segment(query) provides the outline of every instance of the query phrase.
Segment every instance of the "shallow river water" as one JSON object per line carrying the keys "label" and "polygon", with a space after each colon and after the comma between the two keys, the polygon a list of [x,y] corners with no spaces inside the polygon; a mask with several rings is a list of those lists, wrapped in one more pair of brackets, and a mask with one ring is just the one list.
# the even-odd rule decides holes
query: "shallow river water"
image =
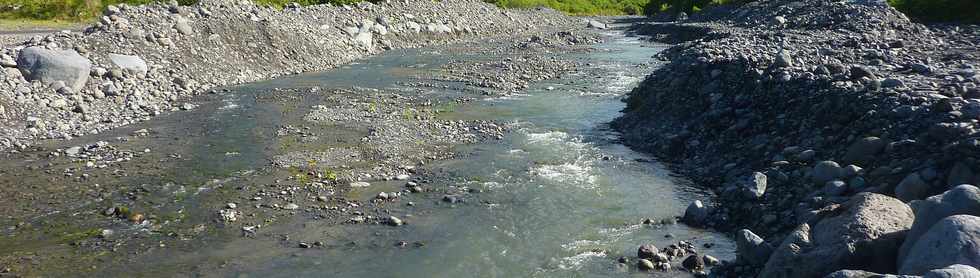
{"label": "shallow river water", "polygon": [[[621,256],[634,256],[638,245],[648,243],[663,247],[681,240],[692,242],[700,251],[722,259],[733,259],[733,242],[721,234],[687,227],[681,224],[643,225],[642,219],[663,220],[681,215],[689,201],[706,198],[684,178],[673,175],[653,158],[620,144],[619,135],[607,126],[625,105],[620,99],[658,63],[650,56],[664,48],[612,31],[595,52],[571,54],[599,71],[588,71],[534,84],[523,93],[504,97],[488,97],[459,106],[442,117],[455,120],[496,120],[516,127],[502,139],[457,147],[457,158],[425,166],[450,176],[453,184],[441,184],[479,190],[465,202],[453,204],[439,201],[439,196],[405,198],[418,204],[389,209],[409,224],[396,227],[380,225],[320,225],[299,220],[267,228],[270,233],[280,232],[294,238],[330,238],[323,249],[284,248],[274,240],[231,239],[195,250],[162,253],[147,260],[161,268],[143,268],[168,276],[174,272],[192,275],[244,277],[608,277],[690,276],[680,271],[659,274],[639,273],[633,264],[620,267],[615,260]],[[235,88],[217,107],[203,106],[200,113],[219,110],[209,118],[214,131],[196,140],[214,141],[196,153],[202,154],[188,169],[218,173],[255,169],[264,159],[262,141],[271,135],[254,132],[256,126],[273,126],[277,123],[255,123],[277,111],[263,111],[234,91],[248,95],[272,88],[321,86],[339,88],[355,86],[382,89],[398,88],[395,72],[419,73],[436,68],[451,56],[464,58],[466,54],[397,50],[328,72],[290,77]],[[364,196],[370,196],[385,187],[365,189]],[[221,264],[220,268],[197,268],[202,263]],[[235,159],[228,159],[226,153],[236,152]],[[393,247],[398,242],[405,242],[407,247]]]}

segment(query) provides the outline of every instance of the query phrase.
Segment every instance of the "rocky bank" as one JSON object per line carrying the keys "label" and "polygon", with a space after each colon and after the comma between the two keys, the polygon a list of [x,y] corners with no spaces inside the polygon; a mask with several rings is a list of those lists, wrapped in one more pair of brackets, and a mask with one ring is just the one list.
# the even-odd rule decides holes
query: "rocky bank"
{"label": "rocky bank", "polygon": [[205,0],[193,6],[180,6],[175,3],[138,6],[110,6],[99,21],[82,32],[61,32],[33,38],[25,42],[5,45],[0,51],[0,63],[4,67],[0,79],[0,149],[21,149],[43,139],[63,139],[97,133],[171,111],[193,109],[193,105],[184,104],[187,98],[216,87],[267,79],[277,76],[328,69],[388,49],[417,47],[501,36],[513,36],[547,28],[578,29],[587,27],[586,22],[568,17],[551,10],[502,10],[481,1],[387,1],[376,4],[365,2],[351,6],[306,6],[290,5],[281,10],[255,5],[249,1]]}
{"label": "rocky bank", "polygon": [[654,153],[717,194],[718,204],[692,203],[684,219],[687,223],[735,232],[740,259],[712,272],[719,277],[871,277],[877,273],[938,277],[979,277],[980,192],[973,184],[980,182],[980,135],[977,124],[980,117],[980,31],[977,26],[926,26],[914,22],[882,1],[804,1],[762,0],[706,19],[637,25],[635,32],[678,45],[657,56],[670,62],[645,79],[628,97],[624,116],[614,123],[632,145]]}

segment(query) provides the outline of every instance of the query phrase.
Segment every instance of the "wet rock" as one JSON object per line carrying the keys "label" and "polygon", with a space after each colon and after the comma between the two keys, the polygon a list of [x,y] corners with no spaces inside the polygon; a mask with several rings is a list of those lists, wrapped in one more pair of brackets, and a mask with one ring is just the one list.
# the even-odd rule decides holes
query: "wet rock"
{"label": "wet rock", "polygon": [[831,273],[823,278],[887,278],[917,278],[917,276],[893,275],[885,275],[877,273],[867,271],[857,270],[842,270]]}
{"label": "wet rock", "polygon": [[708,255],[704,255],[702,259],[704,262],[706,266],[710,267],[719,265],[721,262],[720,260],[712,256]]}
{"label": "wet rock", "polygon": [[654,270],[657,268],[656,267],[652,261],[645,259],[639,259],[638,262],[638,267],[640,270],[649,271]]}
{"label": "wet rock", "polygon": [[218,211],[218,213],[222,221],[227,222],[233,222],[237,221],[238,212],[236,210],[230,209],[223,209]]}
{"label": "wet rock", "polygon": [[737,256],[736,260],[740,262],[752,265],[761,265],[765,263],[774,249],[760,237],[749,230],[743,229],[736,232],[736,252]]}
{"label": "wet rock", "polygon": [[659,254],[659,251],[656,246],[655,246],[651,244],[646,244],[640,246],[637,251],[637,257],[644,259],[650,259],[654,258],[655,255]]}
{"label": "wet rock", "polygon": [[389,216],[387,222],[389,225],[394,226],[400,226],[404,224],[404,222],[400,219],[394,216]]}
{"label": "wet rock", "polygon": [[955,215],[943,219],[936,223],[915,241],[902,262],[898,272],[900,274],[920,275],[934,269],[942,268],[954,264],[961,264],[975,266],[980,265],[980,229],[980,217],[969,215]]}
{"label": "wet rock", "polygon": [[919,173],[911,173],[904,178],[895,188],[895,196],[900,199],[907,202],[914,200],[919,200],[928,197],[931,190],[931,186],[927,182],[923,180]]}
{"label": "wet rock", "polygon": [[760,278],[781,277],[821,277],[841,269],[848,269],[884,272],[894,269],[899,245],[905,232],[912,224],[914,218],[911,208],[900,200],[880,194],[868,193],[860,193],[838,207],[816,216],[807,223],[802,224],[792,233],[785,238],[780,246],[774,250],[772,255],[759,275]]}
{"label": "wet rock", "polygon": [[692,226],[703,226],[704,222],[707,218],[709,214],[709,210],[700,200],[696,200],[688,206],[682,219],[685,224]]}
{"label": "wet rock", "polygon": [[701,257],[696,254],[688,256],[685,260],[682,261],[682,266],[689,271],[694,272],[701,271],[705,269],[705,262]]}
{"label": "wet rock", "polygon": [[960,264],[953,264],[955,265],[948,266],[944,268],[932,270],[925,273],[922,278],[969,278],[980,277],[980,270],[972,266]]}
{"label": "wet rock", "polygon": [[22,50],[17,58],[17,62],[18,68],[25,78],[31,81],[39,81],[45,85],[50,85],[56,82],[62,82],[73,90],[78,91],[82,89],[87,81],[91,70],[91,62],[86,58],[80,55],[75,50],[50,50],[38,47],[29,47]]}
{"label": "wet rock", "polygon": [[360,188],[369,187],[370,185],[370,183],[364,182],[352,182],[350,185],[350,187],[356,188]]}

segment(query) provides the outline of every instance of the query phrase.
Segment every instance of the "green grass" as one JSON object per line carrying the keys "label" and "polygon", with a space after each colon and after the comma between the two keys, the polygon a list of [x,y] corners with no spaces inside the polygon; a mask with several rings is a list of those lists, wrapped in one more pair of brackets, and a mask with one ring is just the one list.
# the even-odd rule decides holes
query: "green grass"
{"label": "green grass", "polygon": [[[11,29],[55,27],[62,27],[75,23],[92,21],[100,15],[106,6],[123,3],[137,5],[165,1],[163,0],[0,0],[0,29]],[[683,12],[692,13],[713,5],[746,3],[752,0],[485,0],[505,8],[525,8],[550,7],[574,15],[596,15],[653,14],[659,12]],[[889,0],[888,2],[911,17],[926,22],[965,22],[980,23],[980,0]],[[351,4],[364,0],[252,0],[259,4],[280,7],[292,2],[296,2],[302,5],[325,4]],[[178,0],[183,5],[193,4],[198,0]]]}
{"label": "green grass", "polygon": [[645,6],[649,0],[549,0],[487,0],[489,2],[505,8],[525,8],[548,7],[574,15],[622,15],[626,14],[635,15],[642,14]]}

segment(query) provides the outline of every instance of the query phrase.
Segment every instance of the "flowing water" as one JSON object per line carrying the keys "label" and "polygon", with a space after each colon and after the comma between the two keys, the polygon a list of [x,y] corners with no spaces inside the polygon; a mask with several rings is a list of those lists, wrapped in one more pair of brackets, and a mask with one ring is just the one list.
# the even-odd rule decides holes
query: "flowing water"
{"label": "flowing water", "polygon": [[[417,205],[390,208],[390,213],[406,220],[409,224],[396,227],[377,225],[324,225],[298,220],[267,228],[266,232],[287,234],[292,238],[328,238],[325,248],[299,249],[271,240],[231,237],[221,242],[208,242],[205,248],[151,254],[148,264],[167,266],[143,268],[168,277],[175,272],[191,275],[245,277],[556,277],[687,276],[679,271],[657,274],[639,273],[634,265],[617,265],[619,256],[635,256],[637,245],[649,243],[662,247],[684,240],[692,243],[704,253],[723,259],[733,259],[733,242],[721,234],[676,224],[641,225],[643,219],[663,220],[680,215],[690,201],[706,198],[684,178],[673,175],[653,158],[620,144],[619,135],[607,126],[624,106],[622,97],[657,63],[650,56],[664,48],[610,31],[606,42],[596,46],[600,51],[568,55],[596,69],[534,84],[521,94],[487,98],[461,105],[443,118],[457,120],[493,120],[511,124],[515,128],[502,139],[457,147],[458,158],[425,165],[447,176],[439,186],[467,188],[475,192],[462,203],[441,202],[438,196],[404,197]],[[255,95],[272,88],[321,86],[338,88],[354,86],[383,89],[398,88],[398,73],[417,73],[438,68],[452,52],[392,51],[333,71],[296,76],[237,87],[232,92],[215,96],[218,101],[178,118],[168,120],[187,130],[172,132],[197,136],[183,141],[202,146],[195,157],[173,175],[208,176],[258,168],[268,149],[263,147],[275,131],[261,128],[279,125],[275,110],[254,103]],[[159,128],[162,138],[172,138],[166,128]],[[207,126],[195,131],[185,126]],[[350,138],[358,138],[357,131],[350,131]],[[220,267],[199,267],[212,262]],[[132,269],[112,269],[123,273]]]}

